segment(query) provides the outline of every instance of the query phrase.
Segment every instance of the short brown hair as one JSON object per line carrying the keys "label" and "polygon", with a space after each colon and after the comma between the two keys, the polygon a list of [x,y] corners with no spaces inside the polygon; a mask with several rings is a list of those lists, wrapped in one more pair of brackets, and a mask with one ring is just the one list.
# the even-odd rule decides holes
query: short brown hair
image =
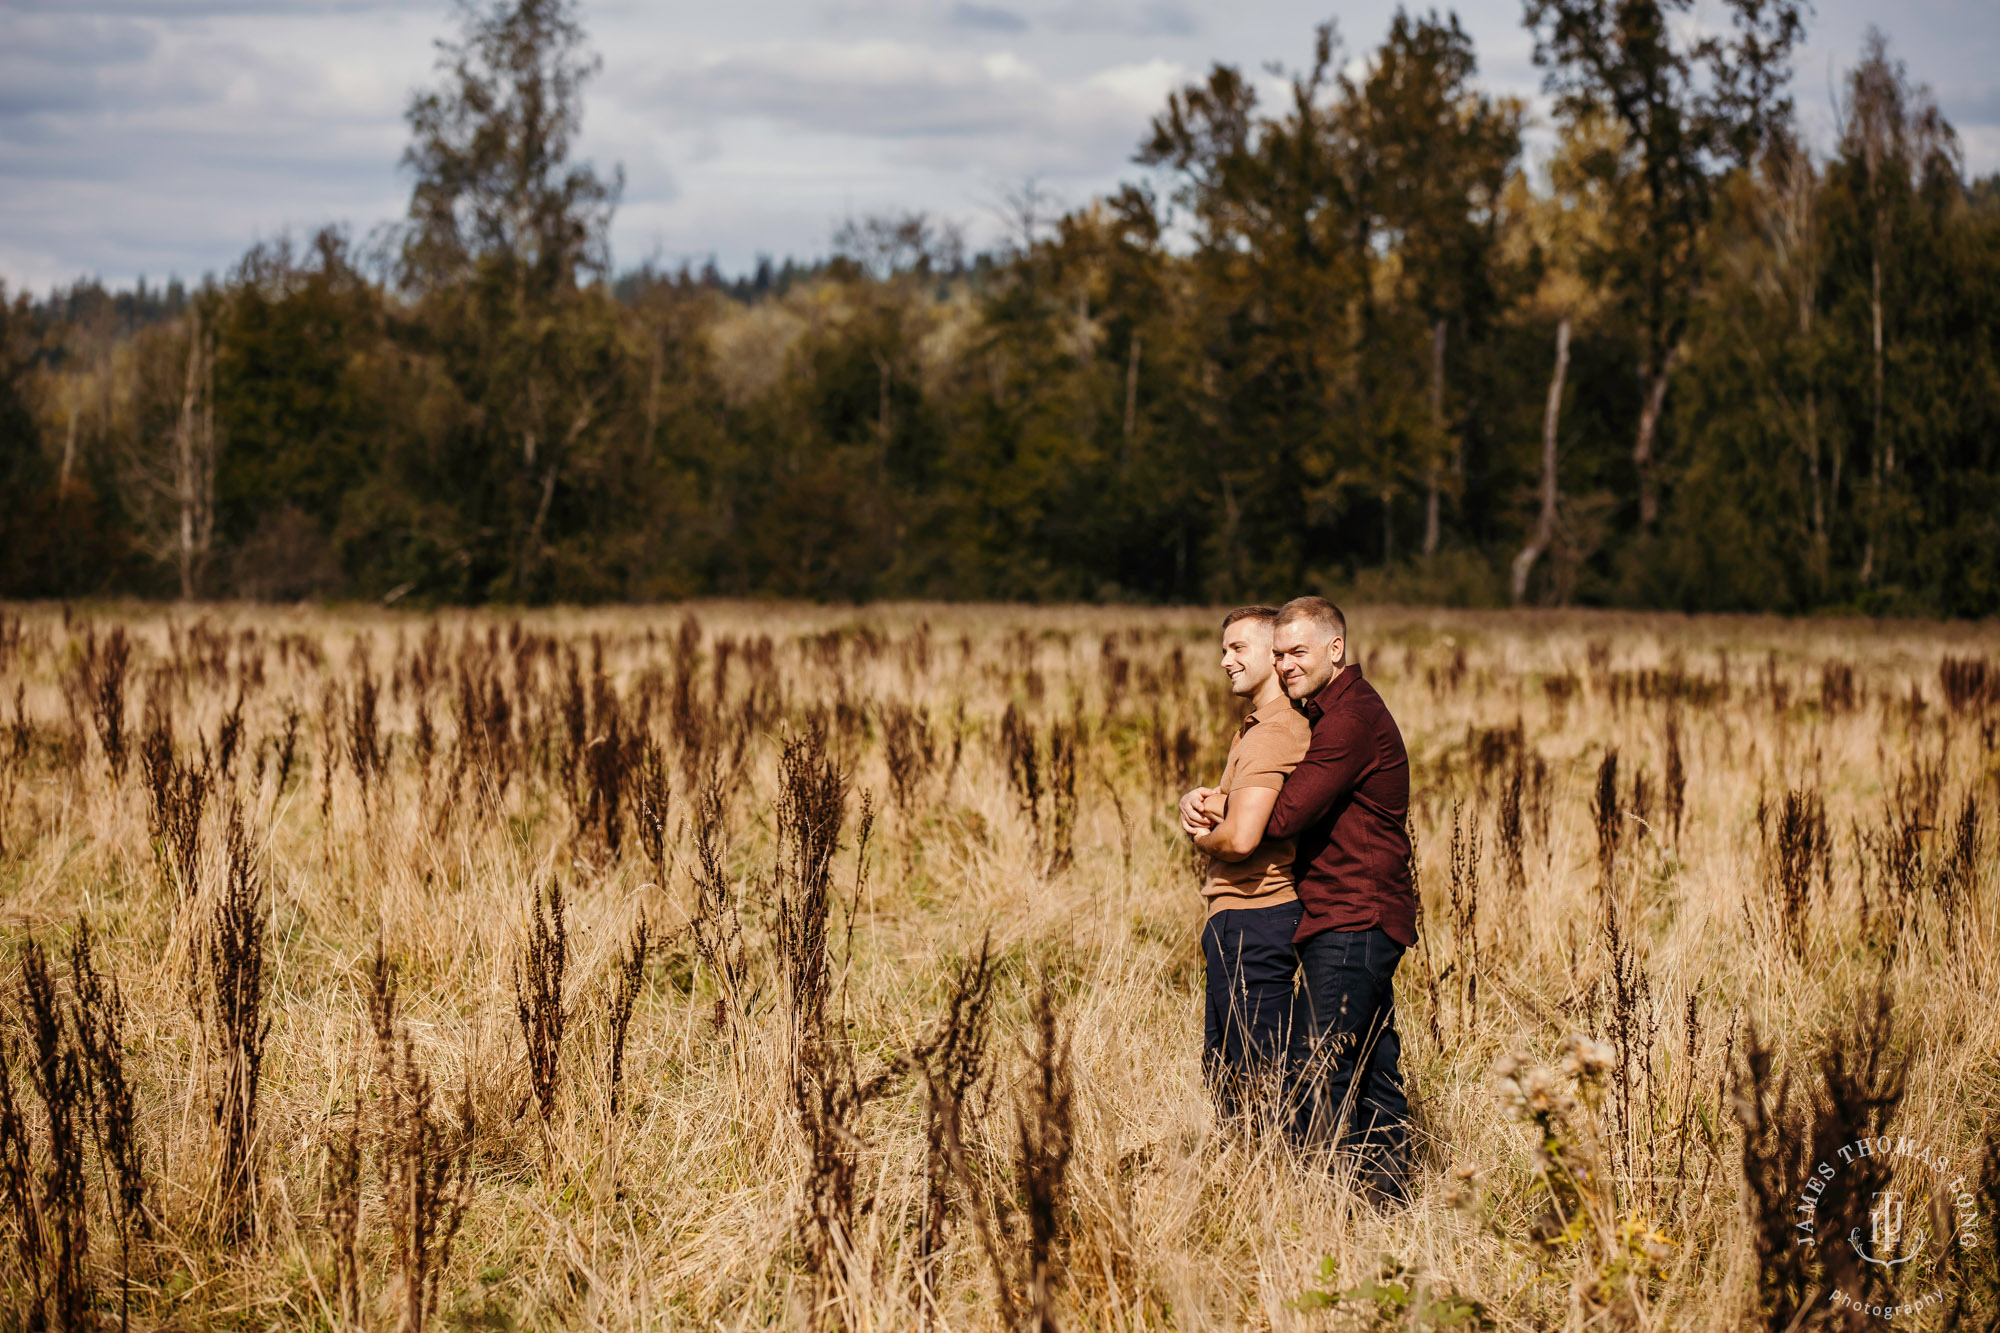
{"label": "short brown hair", "polygon": [[1276,612],[1275,623],[1279,625],[1310,620],[1330,636],[1338,636],[1345,640],[1347,631],[1346,619],[1340,608],[1326,599],[1316,596],[1302,596],[1291,600]]}
{"label": "short brown hair", "polygon": [[1241,620],[1252,619],[1268,622],[1275,624],[1279,614],[1279,609],[1259,604],[1239,607],[1227,614],[1222,622],[1221,629],[1225,632],[1234,624]]}

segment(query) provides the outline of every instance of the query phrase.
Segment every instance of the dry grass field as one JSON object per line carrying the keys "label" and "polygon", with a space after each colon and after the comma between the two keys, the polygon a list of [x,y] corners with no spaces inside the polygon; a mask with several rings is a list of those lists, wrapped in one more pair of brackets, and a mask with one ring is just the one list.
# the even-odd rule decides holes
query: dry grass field
{"label": "dry grass field", "polygon": [[[1216,615],[1182,610],[712,605],[524,614],[25,606],[0,613],[0,1189],[0,1327],[359,1328],[1767,1328],[1884,1325],[1843,1303],[1912,1304],[1895,1328],[1991,1327],[2000,1314],[1991,1232],[1999,1199],[2000,629],[1986,627],[1355,609],[1351,644],[1409,740],[1425,936],[1400,969],[1398,1010],[1420,1147],[1414,1204],[1378,1214],[1330,1164],[1213,1124],[1199,1078],[1201,974],[1195,868],[1170,816],[1179,791],[1216,774],[1237,714],[1216,666]],[[1826,1243],[1791,1243],[1803,1215]]]}

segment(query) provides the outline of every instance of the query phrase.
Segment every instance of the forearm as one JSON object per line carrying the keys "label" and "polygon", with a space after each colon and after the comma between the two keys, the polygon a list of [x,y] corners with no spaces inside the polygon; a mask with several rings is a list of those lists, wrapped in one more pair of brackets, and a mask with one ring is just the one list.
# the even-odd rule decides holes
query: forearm
{"label": "forearm", "polygon": [[1292,838],[1323,820],[1341,799],[1353,791],[1364,768],[1357,755],[1342,753],[1326,755],[1309,753],[1307,759],[1295,769],[1280,792],[1264,829],[1265,837]]}
{"label": "forearm", "polygon": [[1270,810],[1277,793],[1272,788],[1252,787],[1232,793],[1215,827],[1196,834],[1194,840],[1197,847],[1220,860],[1239,861],[1249,856],[1264,839]]}
{"label": "forearm", "polygon": [[1265,827],[1266,836],[1281,838],[1295,837],[1318,820],[1333,805],[1334,789],[1322,770],[1302,764],[1291,776],[1280,793]]}
{"label": "forearm", "polygon": [[1245,860],[1253,848],[1239,849],[1232,831],[1224,824],[1207,830],[1195,836],[1192,840],[1195,847],[1215,859],[1231,863]]}

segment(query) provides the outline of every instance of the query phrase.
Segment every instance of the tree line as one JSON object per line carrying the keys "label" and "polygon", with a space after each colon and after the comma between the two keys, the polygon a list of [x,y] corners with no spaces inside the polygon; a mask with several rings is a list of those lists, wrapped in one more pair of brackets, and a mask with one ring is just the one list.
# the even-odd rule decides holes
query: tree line
{"label": "tree line", "polygon": [[1171,95],[1137,145],[1132,182],[1077,209],[1053,210],[1031,183],[1010,196],[1009,242],[971,258],[953,226],[921,215],[857,219],[840,229],[831,258],[728,281],[712,270],[613,272],[606,233],[623,183],[572,152],[593,62],[573,0],[493,0],[472,9],[409,110],[407,219],[358,243],[341,228],[253,247],[223,279],[113,292],[95,283],[0,304],[0,594],[320,597],[470,603],[740,595],[1226,601],[1320,586],[1362,599],[1982,616],[2000,611],[2000,176],[1968,182],[1957,135],[1875,34],[1841,82],[1839,141],[1822,154],[1803,144],[1787,88],[1805,10],[1796,0],[1729,0],[1726,28],[1701,33],[1678,21],[1692,0],[1528,0],[1525,12],[1554,107],[1550,149],[1527,160],[1525,106],[1479,86],[1474,48],[1454,15],[1400,13],[1362,61],[1326,25],[1275,99],[1227,65]]}

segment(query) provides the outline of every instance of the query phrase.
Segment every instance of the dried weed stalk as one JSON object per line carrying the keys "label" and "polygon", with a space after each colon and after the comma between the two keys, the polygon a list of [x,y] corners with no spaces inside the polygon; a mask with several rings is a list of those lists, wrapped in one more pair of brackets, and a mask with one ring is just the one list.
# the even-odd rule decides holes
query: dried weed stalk
{"label": "dried weed stalk", "polygon": [[954,1172],[972,1204],[976,1229],[994,1276],[997,1299],[1008,1324],[1039,1333],[1055,1333],[1055,1293],[1061,1270],[1059,1247],[1068,1168],[1074,1151],[1074,1096],[1070,1041],[1051,983],[1045,976],[1031,1003],[1032,1038],[1026,1053],[1027,1066],[1016,1093],[1012,1189],[999,1190],[983,1184],[974,1169],[957,1119],[946,1120],[943,1129]]}
{"label": "dried weed stalk", "polygon": [[1454,960],[1446,967],[1446,974],[1457,969],[1461,1031],[1470,1034],[1477,1026],[1480,961],[1478,928],[1480,837],[1476,813],[1468,815],[1454,798],[1450,855],[1450,921]]}
{"label": "dried weed stalk", "polygon": [[[378,1157],[383,1199],[402,1298],[402,1327],[406,1333],[419,1333],[437,1309],[452,1248],[472,1198],[470,1171],[476,1128],[469,1065],[454,1125],[437,1113],[431,1076],[417,1058],[413,1041],[398,1014],[395,978],[379,941],[371,979],[370,1018],[376,1042],[377,1077],[381,1086]],[[343,1171],[358,1173],[358,1150]],[[358,1186],[352,1187],[358,1216]]]}
{"label": "dried weed stalk", "polygon": [[95,965],[92,933],[86,919],[80,918],[71,942],[70,961],[75,1000],[73,1017],[76,1045],[89,1076],[87,1108],[101,1160],[106,1166],[105,1192],[120,1244],[121,1327],[129,1323],[131,1257],[132,1234],[151,1239],[152,1223],[146,1208],[143,1148],[139,1139],[137,1095],[125,1068],[124,1037],[125,1004],[115,976],[107,981]]}
{"label": "dried weed stalk", "polygon": [[182,902],[192,900],[198,889],[200,826],[212,782],[208,764],[178,758],[171,717],[163,708],[153,710],[141,749],[142,774],[149,794],[149,824],[163,871]]}
{"label": "dried weed stalk", "polygon": [[100,645],[93,627],[86,632],[82,658],[78,665],[79,683],[86,697],[95,729],[114,783],[122,782],[128,760],[127,739],[124,722],[126,709],[125,691],[131,656],[131,646],[124,627],[113,628]]}
{"label": "dried weed stalk", "polygon": [[668,879],[668,847],[667,826],[671,805],[671,795],[665,754],[655,740],[648,735],[640,742],[635,770],[637,808],[635,812],[637,829],[642,849],[653,871],[653,883],[664,888]]}
{"label": "dried weed stalk", "polygon": [[740,893],[727,868],[728,825],[725,787],[719,770],[712,765],[698,792],[693,832],[695,863],[693,874],[696,899],[689,927],[698,957],[714,978],[719,994],[716,1004],[716,1027],[728,1027],[735,1035],[731,1048],[738,1074],[742,1072],[742,1040],[747,1014],[747,953],[740,907]]}
{"label": "dried weed stalk", "polygon": [[240,1235],[255,1225],[259,1098],[264,1047],[272,1021],[265,1013],[264,888],[239,805],[232,803],[226,831],[225,874],[208,935],[207,976],[213,1020],[210,1032],[218,1048],[221,1083],[213,1099],[213,1118],[221,1140],[221,1205],[225,1228]]}
{"label": "dried weed stalk", "polygon": [[610,1042],[608,1081],[609,1113],[613,1119],[617,1116],[624,1069],[624,1052],[630,1023],[643,983],[648,954],[652,943],[647,919],[642,911],[620,959],[609,1006]]}
{"label": "dried weed stalk", "polygon": [[[1854,1007],[1852,1020],[1834,1036],[1817,1060],[1822,1079],[1817,1096],[1798,1094],[1789,1073],[1775,1073],[1776,1051],[1764,1045],[1754,1025],[1748,1034],[1744,1066],[1737,1077],[1735,1113],[1743,1134],[1744,1201],[1757,1260],[1757,1313],[1771,1333],[1810,1327],[1865,1327],[1868,1321],[1852,1305],[1833,1307],[1827,1298],[1838,1290],[1859,1304],[1883,1303],[1884,1270],[1862,1261],[1847,1241],[1851,1231],[1866,1227],[1876,1196],[1890,1184],[1892,1158],[1887,1154],[1856,1154],[1854,1144],[1887,1133],[1904,1096],[1907,1062],[1892,1049],[1892,1002],[1885,982]],[[1837,1170],[1838,1188],[1825,1187]]]}
{"label": "dried weed stalk", "polygon": [[1823,899],[1830,895],[1832,843],[1821,793],[1815,788],[1789,789],[1782,798],[1773,823],[1765,806],[1759,804],[1759,825],[1764,844],[1770,888],[1779,908],[1786,939],[1796,957],[1804,958],[1815,882]]}
{"label": "dried weed stalk", "polygon": [[[951,984],[944,1014],[933,1033],[912,1053],[911,1062],[921,1074],[925,1090],[925,1205],[919,1240],[919,1260],[926,1265],[943,1250],[950,1222],[950,1184],[952,1177],[952,1145],[963,1141],[971,1099],[989,1072],[988,1056],[994,964],[990,933],[983,939],[978,955],[959,968]],[[923,1280],[929,1282],[928,1268],[924,1269]]]}
{"label": "dried weed stalk", "polygon": [[524,1041],[531,1090],[544,1127],[552,1126],[561,1090],[561,1055],[568,1017],[564,999],[564,980],[569,957],[565,901],[560,885],[551,880],[544,895],[538,894],[531,902],[527,930],[512,971],[517,1013]]}
{"label": "dried weed stalk", "polygon": [[832,898],[832,865],[845,815],[848,775],[827,751],[825,732],[814,727],[787,740],[780,756],[777,819],[778,863],[773,874],[777,885],[775,944],[786,987],[791,1037],[795,1053],[823,1030],[831,975],[828,927]]}
{"label": "dried weed stalk", "polygon": [[39,1135],[34,1134],[14,1092],[9,1069],[17,1055],[11,1040],[0,1040],[0,1171],[16,1229],[16,1241],[29,1301],[27,1326],[79,1331],[89,1327],[95,1290],[90,1265],[83,1116],[89,1103],[89,1085],[84,1062],[71,1035],[41,944],[31,938],[22,950],[18,1017],[26,1030],[29,1082],[40,1104]]}

